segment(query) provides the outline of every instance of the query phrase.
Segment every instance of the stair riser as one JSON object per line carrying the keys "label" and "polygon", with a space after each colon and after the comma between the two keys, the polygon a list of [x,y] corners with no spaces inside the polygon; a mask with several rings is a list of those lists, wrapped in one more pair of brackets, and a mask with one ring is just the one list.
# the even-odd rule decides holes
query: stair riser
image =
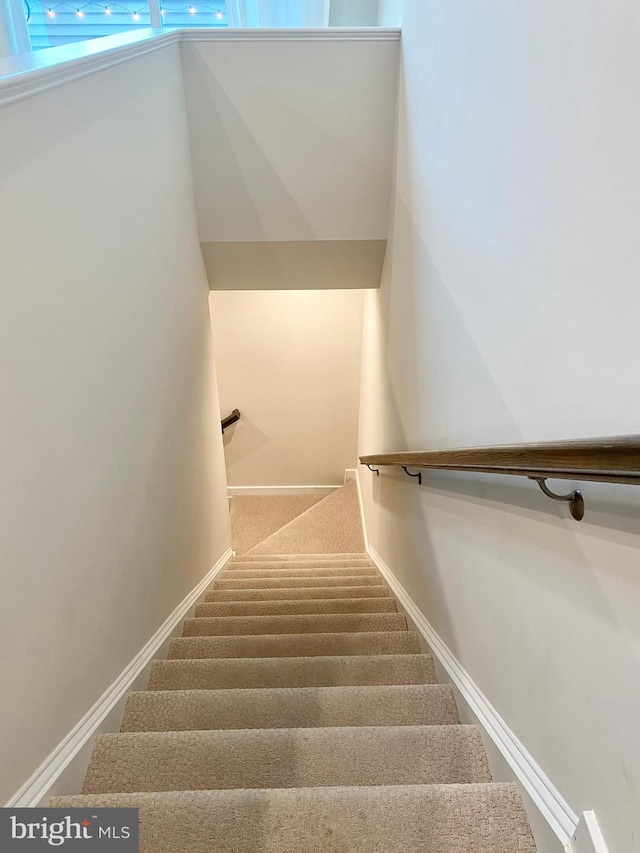
{"label": "stair riser", "polygon": [[223,578],[215,580],[213,585],[215,589],[262,589],[277,588],[351,586],[384,586],[384,581],[380,575],[372,576],[338,576],[313,576],[298,577],[233,579]]}
{"label": "stair riser", "polygon": [[399,632],[286,635],[263,635],[236,637],[184,637],[171,640],[168,655],[168,659],[190,658],[291,657],[310,656],[416,654],[420,651],[417,634],[406,631]]}
{"label": "stair riser", "polygon": [[183,636],[231,636],[301,634],[306,633],[314,634],[325,633],[403,631],[407,627],[404,614],[319,614],[303,615],[228,617],[196,618],[184,620]]}
{"label": "stair riser", "polygon": [[355,585],[343,587],[283,587],[268,589],[230,589],[220,590],[216,588],[208,588],[205,597],[205,601],[259,601],[282,600],[328,599],[333,598],[337,599],[360,598],[383,598],[390,597],[390,590],[386,585],[378,586],[359,586]]}
{"label": "stair riser", "polygon": [[312,688],[291,690],[269,689],[219,691],[179,691],[134,693],[130,696],[121,727],[122,732],[229,730],[313,727],[449,725],[459,722],[453,691],[448,685],[425,686]]}
{"label": "stair riser", "polygon": [[148,686],[149,690],[229,689],[248,688],[281,688],[382,685],[434,684],[437,680],[431,656],[426,654],[411,655],[394,655],[333,657],[329,656],[306,657],[200,660],[180,660],[156,661],[153,665]]}
{"label": "stair riser", "polygon": [[197,604],[195,613],[196,617],[239,616],[264,615],[289,615],[331,613],[397,613],[396,599],[388,598],[340,599],[327,599],[288,601],[284,600],[244,602],[214,602]]}
{"label": "stair riser", "polygon": [[234,789],[360,785],[450,784],[491,781],[482,741],[475,726],[443,726],[230,731],[220,732],[146,733],[103,735],[97,739],[82,793],[94,793]]}

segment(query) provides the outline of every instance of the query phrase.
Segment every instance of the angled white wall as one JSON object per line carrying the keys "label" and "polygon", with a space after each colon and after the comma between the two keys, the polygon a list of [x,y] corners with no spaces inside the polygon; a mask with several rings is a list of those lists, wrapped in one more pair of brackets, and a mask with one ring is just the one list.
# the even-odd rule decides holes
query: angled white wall
{"label": "angled white wall", "polygon": [[[375,29],[346,36],[328,30],[312,33],[290,33],[285,36],[252,33],[240,38],[202,42],[195,35],[182,45],[182,50],[199,230],[206,260],[216,254],[207,244],[249,242],[268,258],[266,242],[369,241],[377,263],[377,280],[366,284],[379,284],[379,241],[386,240],[395,120],[399,37]],[[208,263],[211,286],[217,287],[215,269]],[[326,258],[335,258],[334,246],[326,244]]]}
{"label": "angled white wall", "polygon": [[[385,274],[380,291],[366,294],[360,453],[637,433],[640,414],[638,389],[640,293],[640,115],[638,107],[640,13],[636,2],[530,2],[405,0],[397,173]],[[585,483],[586,515],[580,524],[526,480],[435,472],[426,474],[421,489],[402,473],[383,472],[379,479],[361,469],[369,538],[459,660],[577,813],[594,808],[611,850],[627,853],[637,850],[640,807],[640,488]],[[556,849],[541,838],[540,851]]]}
{"label": "angled white wall", "polygon": [[3,413],[0,422],[0,577],[1,589],[0,648],[0,802],[5,802],[69,732],[227,548],[229,536],[225,478],[208,308],[208,289],[197,238],[179,52],[177,43],[0,108],[0,395]]}

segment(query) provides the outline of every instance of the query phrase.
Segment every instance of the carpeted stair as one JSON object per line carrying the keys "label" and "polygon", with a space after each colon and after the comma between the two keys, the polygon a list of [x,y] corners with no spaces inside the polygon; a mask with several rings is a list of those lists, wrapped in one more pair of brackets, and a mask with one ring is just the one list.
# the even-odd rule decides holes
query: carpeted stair
{"label": "carpeted stair", "polygon": [[535,847],[520,797],[513,785],[493,783],[478,728],[460,724],[452,688],[437,683],[431,655],[424,653],[381,576],[365,555],[354,551],[331,554],[319,547],[315,536],[316,553],[241,555],[221,572],[184,626],[183,636],[172,640],[167,659],[154,662],[147,690],[130,695],[119,734],[100,735],[94,748],[81,795],[55,798],[52,807],[136,806],[141,810],[141,853],[473,853],[534,853]]}
{"label": "carpeted stair", "polygon": [[327,554],[343,552],[362,552],[364,548],[358,505],[356,482],[352,480],[315,504],[245,553],[251,556],[317,553]]}

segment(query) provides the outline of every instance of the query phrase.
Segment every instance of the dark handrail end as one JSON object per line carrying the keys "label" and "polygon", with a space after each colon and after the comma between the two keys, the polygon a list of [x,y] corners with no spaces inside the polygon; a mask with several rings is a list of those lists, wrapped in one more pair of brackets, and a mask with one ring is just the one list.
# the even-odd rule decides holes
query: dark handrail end
{"label": "dark handrail end", "polygon": [[240,420],[241,414],[239,410],[235,408],[230,415],[225,418],[221,421],[221,425],[222,433],[224,433],[225,429]]}

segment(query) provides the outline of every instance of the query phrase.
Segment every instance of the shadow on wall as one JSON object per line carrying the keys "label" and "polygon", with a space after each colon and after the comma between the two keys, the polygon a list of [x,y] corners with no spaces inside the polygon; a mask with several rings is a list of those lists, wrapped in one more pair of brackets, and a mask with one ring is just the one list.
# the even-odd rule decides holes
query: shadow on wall
{"label": "shadow on wall", "polygon": [[243,457],[248,458],[255,454],[259,453],[265,446],[269,444],[270,439],[266,433],[258,427],[256,423],[243,411],[240,421],[227,428],[223,434],[223,445],[226,451],[235,440],[241,442]]}
{"label": "shadow on wall", "polygon": [[[313,229],[282,179],[277,168],[268,158],[263,147],[247,124],[219,80],[194,46],[182,45],[182,54],[185,77],[188,81],[185,92],[190,123],[197,126],[198,132],[191,132],[193,171],[200,178],[195,188],[198,221],[208,234],[220,235],[219,239],[238,239],[237,228],[241,227],[242,239],[258,240],[283,239],[314,239]],[[271,92],[264,90],[237,65],[228,70],[235,79],[254,91],[256,98],[269,105],[270,120],[278,127],[286,127],[293,121],[300,123],[300,114],[288,115],[285,105],[278,105]],[[273,219],[273,210],[278,210],[278,221],[282,223],[284,235],[271,233],[270,223]],[[272,112],[279,113],[277,122]],[[309,132],[317,133],[317,129],[310,128]]]}

